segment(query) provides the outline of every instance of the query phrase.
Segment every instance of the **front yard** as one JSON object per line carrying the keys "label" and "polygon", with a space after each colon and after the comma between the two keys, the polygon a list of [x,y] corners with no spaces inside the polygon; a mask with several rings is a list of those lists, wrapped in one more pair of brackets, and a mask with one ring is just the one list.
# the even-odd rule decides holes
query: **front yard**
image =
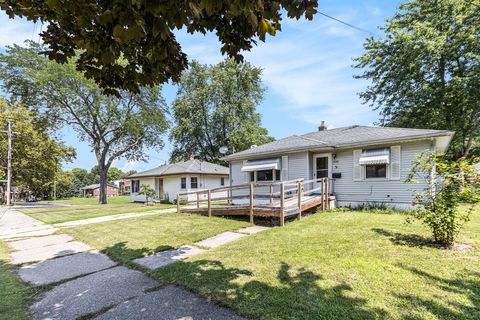
{"label": "front yard", "polygon": [[244,316],[265,319],[480,319],[480,210],[477,210],[461,236],[459,241],[474,244],[474,250],[462,252],[446,250],[430,244],[429,233],[419,224],[405,225],[405,216],[355,212],[331,212],[309,216],[299,222],[289,223],[283,228],[277,228],[245,238],[182,262],[159,269],[153,274],[164,283],[174,283],[188,288],[216,302],[234,309]]}
{"label": "front yard", "polygon": [[98,199],[92,198],[76,198],[69,200],[56,201],[52,203],[65,204],[69,204],[68,206],[44,208],[23,208],[18,210],[34,218],[49,224],[52,224],[98,217],[119,214],[137,212],[144,212],[172,208],[176,205],[166,204],[158,204],[147,206],[140,203],[131,203],[129,197],[115,197],[113,198],[109,198],[109,203],[105,205],[98,205]]}
{"label": "front yard", "polygon": [[[307,216],[301,220],[246,237],[175,264],[149,272],[163,284],[173,283],[187,288],[216,303],[227,306],[245,317],[256,319],[400,319],[404,320],[431,319],[480,319],[480,206],[460,236],[459,242],[473,244],[473,250],[455,251],[440,248],[431,243],[428,230],[419,224],[405,224],[405,215],[374,212],[334,211]],[[235,230],[249,225],[246,221],[186,214],[169,213],[145,217],[91,224],[60,230],[106,253],[115,260],[129,264],[134,258],[192,243],[229,230]],[[11,269],[4,263],[0,268],[0,310],[7,310],[9,318],[23,318],[25,310],[21,306],[26,292],[11,273]],[[1,260],[5,260],[5,252],[0,243]]]}
{"label": "front yard", "polygon": [[152,253],[166,250],[199,241],[226,231],[239,229],[250,225],[244,221],[214,217],[210,218],[198,215],[190,215],[182,213],[171,213],[145,217],[91,224],[72,228],[63,228],[62,232],[69,233],[77,239],[105,252],[117,261],[126,262]]}

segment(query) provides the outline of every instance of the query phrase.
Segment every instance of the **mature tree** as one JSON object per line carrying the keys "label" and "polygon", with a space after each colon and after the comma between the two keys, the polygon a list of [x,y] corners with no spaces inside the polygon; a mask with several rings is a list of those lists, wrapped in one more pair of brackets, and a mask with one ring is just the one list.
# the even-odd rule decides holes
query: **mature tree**
{"label": "mature tree", "polygon": [[70,171],[72,175],[72,183],[70,187],[70,191],[69,191],[72,195],[76,194],[80,194],[81,188],[83,187],[94,183],[92,178],[90,174],[86,169],[80,168],[74,168]]}
{"label": "mature tree", "polygon": [[450,0],[412,0],[400,6],[400,11],[389,20],[384,28],[385,37],[381,39],[369,38],[364,45],[366,51],[364,55],[356,59],[356,67],[365,69],[364,73],[357,77],[371,80],[371,84],[361,95],[362,99],[381,111],[381,124],[387,126],[405,126],[410,127],[455,130],[454,140],[451,146],[451,155],[455,158],[469,156],[480,136],[480,38],[480,3],[476,1]]}
{"label": "mature tree", "polygon": [[138,172],[136,171],[138,170],[132,170],[134,169],[130,170],[125,173],[125,177],[132,175]]}
{"label": "mature tree", "polygon": [[119,169],[115,167],[110,167],[107,174],[108,182],[111,182],[122,179],[125,177],[125,173]]}
{"label": "mature tree", "polygon": [[[31,44],[27,49],[17,46],[9,47],[6,54],[0,55],[0,75],[9,74],[8,70],[15,69],[20,70],[17,78],[1,77],[4,89],[11,94],[12,99],[35,101],[34,99],[25,99],[23,95],[29,95],[32,91],[36,96],[37,103],[29,106],[41,114],[47,114],[52,121],[60,126],[65,125],[71,126],[78,134],[79,139],[89,143],[96,157],[99,171],[100,193],[99,202],[103,204],[107,201],[106,193],[107,173],[114,160],[123,157],[130,160],[144,160],[146,156],[145,150],[146,146],[158,149],[163,147],[161,136],[167,130],[168,126],[165,115],[166,111],[166,104],[160,93],[160,88],[142,88],[137,95],[126,91],[120,91],[118,96],[105,96],[95,82],[84,77],[83,73],[76,70],[75,57],[64,64],[57,64],[38,54],[33,56],[31,51],[39,53],[42,49],[39,45]],[[24,88],[34,88],[30,92]]]}
{"label": "mature tree", "polygon": [[[122,179],[127,175],[119,169],[115,167],[110,167],[107,173],[107,181],[108,183],[112,183],[113,181]],[[100,179],[100,170],[98,165],[94,165],[91,169],[89,173],[91,183],[99,183]]]}
{"label": "mature tree", "polygon": [[[12,159],[13,176],[12,179],[13,183],[21,190],[32,192],[35,196],[43,198],[51,195],[54,187],[54,183],[62,173],[61,167],[63,162],[71,161],[75,156],[75,149],[67,147],[61,142],[53,140],[46,131],[41,130],[37,128],[32,120],[32,114],[24,107],[18,104],[10,105],[4,100],[0,100],[0,127],[5,131],[7,127],[7,117],[11,117],[14,134],[12,141],[13,146]],[[7,138],[5,134],[0,134],[0,142],[1,154],[0,158],[2,168],[6,169],[7,163]],[[1,173],[2,178],[6,178],[6,170],[2,170]]]}
{"label": "mature tree", "polygon": [[175,125],[171,133],[171,138],[174,147],[171,156],[171,161],[185,160],[191,155],[195,155],[203,160],[217,162],[222,155],[219,151],[220,147],[227,146],[231,152],[237,152],[248,148],[253,145],[268,142],[273,140],[266,129],[261,127],[261,119],[260,114],[256,112],[256,106],[263,100],[264,88],[261,81],[261,69],[252,66],[248,63],[237,64],[234,60],[229,59],[214,66],[202,65],[197,62],[193,61],[189,69],[182,77],[176,97],[172,105]]}
{"label": "mature tree", "polygon": [[66,198],[79,194],[72,189],[73,183],[74,175],[72,171],[68,171],[60,170],[56,175],[54,183],[55,183],[54,190],[54,198],[57,199]]}
{"label": "mature tree", "polygon": [[127,1],[121,0],[103,1],[89,0],[75,1],[53,0],[2,0],[0,6],[10,17],[19,16],[35,21],[41,21],[48,26],[41,34],[42,39],[48,46],[47,52],[49,57],[63,64],[76,55],[77,49],[82,51],[80,58],[76,60],[77,70],[84,71],[89,79],[93,79],[108,92],[115,92],[118,87],[138,94],[143,86],[150,86],[165,82],[170,79],[179,80],[181,73],[187,66],[187,57],[176,39],[174,31],[184,28],[190,33],[200,33],[215,32],[222,45],[221,52],[241,60],[240,51],[251,49],[257,37],[264,42],[266,33],[274,35],[277,30],[281,30],[282,13],[297,19],[303,16],[308,19],[312,19],[317,7],[317,0],[301,0],[297,1],[277,0],[205,0]]}

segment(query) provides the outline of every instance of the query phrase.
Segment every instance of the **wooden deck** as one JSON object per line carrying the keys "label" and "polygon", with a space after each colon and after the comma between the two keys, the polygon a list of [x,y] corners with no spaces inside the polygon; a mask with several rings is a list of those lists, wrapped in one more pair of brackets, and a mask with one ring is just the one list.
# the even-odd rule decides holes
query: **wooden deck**
{"label": "wooden deck", "polygon": [[[196,213],[211,216],[249,216],[253,224],[253,216],[279,217],[280,225],[284,225],[286,217],[297,216],[300,220],[303,212],[316,208],[320,208],[324,210],[329,208],[329,183],[328,178],[319,178],[321,179],[305,180],[302,179],[270,183],[253,183],[198,191],[178,194],[177,199],[182,200],[177,202],[177,211]],[[184,209],[180,209],[180,203],[189,204],[196,204],[196,208]]]}

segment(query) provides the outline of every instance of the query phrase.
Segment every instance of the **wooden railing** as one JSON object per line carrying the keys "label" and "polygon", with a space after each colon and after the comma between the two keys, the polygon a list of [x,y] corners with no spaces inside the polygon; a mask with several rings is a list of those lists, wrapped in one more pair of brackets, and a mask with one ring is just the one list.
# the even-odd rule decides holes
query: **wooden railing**
{"label": "wooden railing", "polygon": [[284,225],[285,213],[298,210],[298,217],[301,219],[304,201],[321,199],[321,206],[323,210],[329,207],[329,183],[328,178],[319,178],[310,180],[298,179],[278,182],[252,183],[181,193],[177,194],[177,211],[180,212],[180,203],[189,204],[196,204],[197,209],[206,204],[207,215],[211,217],[213,208],[221,207],[242,208],[248,209],[248,214],[252,223],[255,212],[261,210],[264,212],[269,209],[276,212],[280,218],[280,224]]}

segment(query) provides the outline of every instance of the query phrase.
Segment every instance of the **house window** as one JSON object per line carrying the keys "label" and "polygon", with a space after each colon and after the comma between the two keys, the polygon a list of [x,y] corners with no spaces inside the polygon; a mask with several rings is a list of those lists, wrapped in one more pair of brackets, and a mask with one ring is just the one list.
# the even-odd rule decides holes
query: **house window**
{"label": "house window", "polygon": [[198,187],[198,178],[196,177],[192,177],[190,178],[191,188],[193,189],[197,189]]}
{"label": "house window", "polygon": [[255,181],[255,172],[251,171],[253,172],[250,172],[250,181],[253,182]]}
{"label": "house window", "polygon": [[367,179],[370,178],[386,178],[387,170],[387,165],[385,164],[377,164],[373,165],[366,165],[365,168],[365,175]]}
{"label": "house window", "polygon": [[275,181],[280,181],[281,179],[281,174],[280,170],[275,170]]}
{"label": "house window", "polygon": [[225,179],[226,178],[222,177],[220,179],[220,185],[223,186],[225,185]]}
{"label": "house window", "polygon": [[132,180],[132,192],[135,193],[139,192],[140,186],[140,180]]}
{"label": "house window", "polygon": [[181,189],[186,189],[186,179],[187,178],[183,177],[181,179]]}
{"label": "house window", "polygon": [[259,170],[261,171],[257,171],[257,181],[273,181],[273,170]]}

